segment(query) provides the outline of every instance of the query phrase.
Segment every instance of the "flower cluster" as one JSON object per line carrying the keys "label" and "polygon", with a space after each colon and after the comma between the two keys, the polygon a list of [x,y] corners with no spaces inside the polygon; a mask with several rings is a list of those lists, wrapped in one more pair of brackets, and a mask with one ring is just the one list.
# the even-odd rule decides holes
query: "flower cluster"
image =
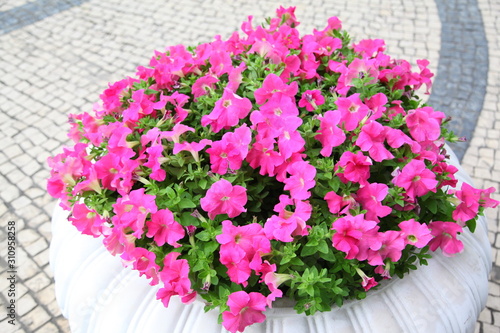
{"label": "flower cluster", "polygon": [[476,219],[486,207],[495,207],[500,203],[490,198],[493,189],[481,190],[455,180],[456,167],[448,163],[445,142],[458,140],[444,126],[449,119],[421,101],[415,91],[423,86],[429,92],[432,77],[426,60],[419,60],[416,73],[407,61],[388,57],[383,40],[363,40],[353,44],[336,17],[329,18],[326,28],[300,37],[293,8],[280,8],[266,26],[253,26],[251,17],[242,24],[242,34],[235,32],[225,41],[218,35],[214,41],[187,48],[180,44],[155,53],[148,66],[138,68],[136,78],[127,78],[108,86],[93,114],[85,113],[70,116],[70,137],[76,143],[48,161],[52,170],[47,189],[71,213],[69,219],[81,233],[102,238],[107,249],[160,288],[156,296],[167,306],[172,295],[187,303],[201,296],[208,309],[220,308],[222,325],[231,332],[243,331],[246,326],[265,320],[265,311],[279,297],[294,299],[296,311],[309,314],[327,310],[349,298],[362,299],[366,291],[394,275],[401,276],[430,258],[428,251],[440,250],[449,257],[464,249],[459,236],[466,226],[473,231]]}

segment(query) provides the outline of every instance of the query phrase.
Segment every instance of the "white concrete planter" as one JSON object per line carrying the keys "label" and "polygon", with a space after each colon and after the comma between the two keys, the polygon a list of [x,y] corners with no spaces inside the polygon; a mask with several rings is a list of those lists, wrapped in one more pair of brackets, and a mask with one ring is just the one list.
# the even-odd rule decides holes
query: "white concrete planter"
{"label": "white concrete planter", "polygon": [[[465,246],[464,252],[452,258],[443,257],[439,249],[429,261],[429,265],[420,267],[401,280],[396,278],[386,283],[378,290],[369,292],[365,300],[348,302],[341,308],[334,308],[331,312],[319,313],[313,316],[297,315],[292,308],[276,307],[265,312],[267,318],[265,322],[247,327],[246,332],[269,332],[298,333],[314,332],[371,333],[399,333],[403,332],[444,333],[473,332],[477,318],[485,306],[488,293],[488,275],[491,268],[491,249],[487,234],[487,220],[483,217],[478,220],[476,233],[465,232],[460,236]],[[122,333],[156,332],[160,333],[203,332],[227,332],[217,322],[217,311],[204,313],[201,300],[186,306],[173,297],[167,310],[155,297],[158,287],[151,287],[146,279],[140,278],[138,272],[123,267],[119,258],[111,256],[103,246],[101,240],[80,234],[67,220],[67,213],[56,206],[52,221],[51,266],[54,271],[56,296],[63,315],[68,319],[73,333]],[[461,169],[456,178],[462,181],[471,182],[466,173]],[[459,168],[458,161],[454,158],[453,164]]]}

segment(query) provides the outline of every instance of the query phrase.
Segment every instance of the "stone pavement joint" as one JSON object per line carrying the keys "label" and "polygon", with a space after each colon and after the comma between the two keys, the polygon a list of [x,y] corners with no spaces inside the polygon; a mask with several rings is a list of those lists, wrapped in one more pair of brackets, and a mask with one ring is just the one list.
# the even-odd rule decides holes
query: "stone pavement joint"
{"label": "stone pavement joint", "polygon": [[[176,44],[194,45],[212,40],[217,33],[227,38],[251,14],[256,24],[273,15],[277,5],[274,1],[190,0],[179,1],[131,0],[0,0],[0,131],[2,135],[0,142],[0,213],[2,226],[8,221],[16,221],[18,246],[17,250],[18,282],[16,287],[18,312],[16,328],[6,324],[5,307],[0,307],[0,332],[17,333],[71,332],[67,321],[62,315],[55,299],[52,273],[49,266],[50,220],[55,201],[45,192],[46,180],[50,175],[46,159],[61,152],[64,145],[69,143],[67,118],[70,113],[90,112],[108,83],[133,75],[137,66],[147,65],[154,51]],[[500,3],[496,0],[426,0],[419,2],[398,0],[320,1],[306,0],[286,1],[280,5],[297,7],[296,14],[301,24],[298,29],[304,33],[323,28],[330,16],[338,16],[355,41],[367,38],[381,38],[386,41],[387,51],[392,57],[407,59],[415,67],[417,59],[429,59],[431,69],[436,75],[431,96],[421,96],[436,108],[454,117],[452,128],[460,135],[467,135],[468,142],[453,146],[478,187],[500,186]],[[477,321],[475,333],[500,332],[500,209],[486,211],[489,224],[489,239],[492,244],[493,261],[487,305]],[[0,300],[3,305],[6,301],[5,258],[0,257]],[[0,244],[6,244],[6,230],[0,227]],[[498,192],[493,197],[500,200]]]}

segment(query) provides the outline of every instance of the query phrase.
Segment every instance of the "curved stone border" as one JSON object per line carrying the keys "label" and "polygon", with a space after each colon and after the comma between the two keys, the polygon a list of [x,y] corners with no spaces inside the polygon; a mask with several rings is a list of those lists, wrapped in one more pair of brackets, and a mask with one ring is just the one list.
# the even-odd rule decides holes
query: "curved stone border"
{"label": "curved stone border", "polygon": [[[476,0],[436,0],[439,16],[441,20],[441,44],[437,76],[435,78],[431,96],[428,101],[430,105],[452,117],[449,127],[457,136],[465,136],[468,140],[472,137],[479,115],[482,110],[488,81],[488,45],[485,33],[482,15]],[[460,161],[463,159],[468,143],[450,144]]]}
{"label": "curved stone border", "polygon": [[55,0],[57,1],[49,0],[37,0],[8,10],[0,12],[0,35],[25,27],[45,18],[71,8],[80,5],[89,0]]}

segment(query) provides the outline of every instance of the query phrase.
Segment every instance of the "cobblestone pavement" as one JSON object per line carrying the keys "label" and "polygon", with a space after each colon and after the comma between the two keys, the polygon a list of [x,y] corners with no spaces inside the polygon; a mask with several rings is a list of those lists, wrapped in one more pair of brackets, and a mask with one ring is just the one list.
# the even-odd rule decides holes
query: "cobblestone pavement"
{"label": "cobblestone pavement", "polygon": [[[187,44],[209,41],[216,33],[227,37],[250,14],[259,23],[280,5],[291,5],[286,1],[241,1],[219,0],[202,1],[64,0],[0,0],[0,225],[0,264],[0,332],[70,332],[67,322],[60,312],[55,299],[52,275],[49,265],[50,218],[55,202],[46,192],[45,185],[49,174],[46,158],[60,152],[67,141],[66,134],[69,128],[66,122],[68,114],[89,111],[108,82],[113,82],[133,73],[138,65],[145,65],[155,49],[162,50],[166,45]],[[453,125],[458,134],[467,136],[470,141],[455,149],[478,187],[500,186],[500,3],[495,0],[427,0],[418,2],[398,0],[324,1],[294,1],[302,33],[323,27],[328,17],[339,16],[356,41],[362,38],[382,38],[386,40],[389,54],[410,60],[414,65],[416,59],[426,58],[431,61],[431,69],[437,74],[430,102],[455,118]],[[490,293],[486,308],[480,315],[475,331],[487,333],[500,332],[500,210],[490,210],[486,212],[489,219],[489,234],[493,249],[493,268],[490,280]],[[17,318],[15,328],[7,323],[6,306],[9,284],[6,266],[7,221],[15,221],[17,233]]]}

